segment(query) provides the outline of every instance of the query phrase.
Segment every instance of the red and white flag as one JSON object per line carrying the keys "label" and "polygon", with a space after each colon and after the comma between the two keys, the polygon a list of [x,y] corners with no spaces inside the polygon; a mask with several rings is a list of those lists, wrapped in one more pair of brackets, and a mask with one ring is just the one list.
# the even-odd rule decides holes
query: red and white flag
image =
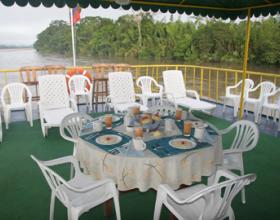
{"label": "red and white flag", "polygon": [[81,10],[81,9],[79,5],[76,6],[76,7],[72,9],[72,16],[73,20],[72,21],[73,25],[74,25],[80,21],[81,17],[80,18]]}

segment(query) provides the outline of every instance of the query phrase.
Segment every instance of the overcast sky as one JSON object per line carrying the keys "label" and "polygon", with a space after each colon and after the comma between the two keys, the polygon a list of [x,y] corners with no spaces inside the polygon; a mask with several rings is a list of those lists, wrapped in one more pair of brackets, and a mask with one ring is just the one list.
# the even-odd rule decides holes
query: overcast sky
{"label": "overcast sky", "polygon": [[[22,7],[15,5],[11,7],[4,7],[0,1],[0,45],[30,45],[34,43],[36,39],[36,35],[46,28],[52,20],[69,20],[69,9],[65,7],[66,8],[56,8],[55,6],[51,8],[45,8],[41,6],[37,8],[34,8],[30,6]],[[137,13],[132,11],[133,10],[128,11],[121,9],[105,9],[101,8],[95,9],[89,7],[86,9],[82,9],[81,17],[90,16],[100,16],[109,18],[116,19],[120,16],[130,13]],[[155,19],[169,19],[170,14],[155,13]],[[186,20],[190,18],[184,14],[181,19]],[[174,15],[175,18],[178,18],[178,15]]]}

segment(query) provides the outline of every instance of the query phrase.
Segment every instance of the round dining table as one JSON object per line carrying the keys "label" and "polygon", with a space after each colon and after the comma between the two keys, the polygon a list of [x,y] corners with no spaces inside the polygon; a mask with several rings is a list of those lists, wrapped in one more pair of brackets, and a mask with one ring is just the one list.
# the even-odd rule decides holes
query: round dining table
{"label": "round dining table", "polygon": [[[216,170],[217,165],[221,164],[222,158],[221,137],[217,134],[212,140],[208,147],[196,149],[196,148],[174,155],[167,155],[164,157],[160,157],[150,150],[139,151],[133,150],[132,141],[121,148],[121,152],[115,155],[100,148],[94,144],[87,141],[80,137],[76,146],[77,153],[76,155],[81,164],[85,173],[92,176],[95,179],[110,178],[114,180],[119,191],[127,191],[133,189],[137,189],[142,192],[144,192],[152,188],[156,190],[160,184],[168,184],[172,189],[176,189],[183,185],[191,185],[192,183],[201,181],[202,176],[211,176]],[[114,129],[118,132],[122,132],[128,135],[130,134],[125,131],[124,125],[121,125]],[[155,140],[155,143],[160,143],[160,138]]]}

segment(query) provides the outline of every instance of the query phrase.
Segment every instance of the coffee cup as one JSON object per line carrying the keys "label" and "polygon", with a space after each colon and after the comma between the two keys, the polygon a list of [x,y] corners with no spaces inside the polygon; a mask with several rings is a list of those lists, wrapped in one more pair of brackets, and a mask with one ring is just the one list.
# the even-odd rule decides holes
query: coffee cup
{"label": "coffee cup", "polygon": [[165,121],[164,128],[166,132],[170,132],[173,131],[173,122],[174,124],[173,119],[169,118],[165,119]]}
{"label": "coffee cup", "polygon": [[93,129],[93,130],[97,131],[101,131],[103,129],[103,125],[101,121],[94,121],[93,123],[92,121]]}
{"label": "coffee cup", "polygon": [[204,136],[204,134],[205,128],[203,127],[195,127],[194,137],[198,139],[198,140],[202,140]]}
{"label": "coffee cup", "polygon": [[146,148],[146,144],[143,140],[142,138],[134,138],[132,141],[133,145],[135,149],[135,150],[140,151],[144,151]]}

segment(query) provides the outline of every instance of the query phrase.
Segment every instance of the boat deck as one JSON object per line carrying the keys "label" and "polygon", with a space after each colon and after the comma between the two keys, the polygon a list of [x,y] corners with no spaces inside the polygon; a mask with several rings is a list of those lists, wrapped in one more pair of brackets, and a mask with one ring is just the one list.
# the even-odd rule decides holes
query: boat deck
{"label": "boat deck", "polygon": [[[27,122],[17,122],[11,123],[9,130],[3,130],[4,134],[4,140],[0,147],[0,185],[1,199],[0,212],[1,220],[13,220],[48,219],[50,199],[50,190],[40,170],[30,157],[31,153],[42,160],[52,159],[72,154],[73,150],[73,143],[66,141],[60,137],[58,129],[54,128],[50,129],[49,134],[47,138],[43,138],[39,120],[34,120],[34,126],[31,128]],[[247,202],[245,205],[241,203],[241,199],[239,195],[233,200],[233,208],[235,212],[236,219],[241,220],[253,219],[256,220],[278,220],[280,215],[279,202],[280,188],[279,190],[280,175],[277,175],[280,169],[279,156],[280,155],[279,138],[262,132],[257,147],[244,155],[245,173],[257,173],[257,180],[246,188],[246,198]],[[155,203],[156,193],[153,189],[141,194],[137,189],[129,192],[120,193],[120,203],[122,219],[127,220],[135,220],[152,219]],[[224,116],[227,120],[199,113],[198,116],[221,129],[229,126],[232,120],[229,109]],[[115,215],[105,218],[103,214],[103,207],[99,206],[80,216],[80,220],[93,219],[115,219]],[[54,219],[67,219],[67,213],[65,207],[57,201],[55,209],[55,215]],[[69,177],[69,167],[63,167],[57,170],[63,177]],[[24,119],[24,114],[21,112],[16,112],[13,119],[18,121]],[[265,124],[263,131],[272,131],[272,123],[270,121]],[[161,219],[168,219],[168,211],[164,208],[162,214]],[[225,137],[224,142],[225,145],[231,141],[230,137]],[[219,105],[215,114],[217,116],[221,109]],[[80,110],[85,110],[84,106],[80,106]],[[251,114],[247,117],[251,120]],[[207,179],[203,177],[203,182]]]}

